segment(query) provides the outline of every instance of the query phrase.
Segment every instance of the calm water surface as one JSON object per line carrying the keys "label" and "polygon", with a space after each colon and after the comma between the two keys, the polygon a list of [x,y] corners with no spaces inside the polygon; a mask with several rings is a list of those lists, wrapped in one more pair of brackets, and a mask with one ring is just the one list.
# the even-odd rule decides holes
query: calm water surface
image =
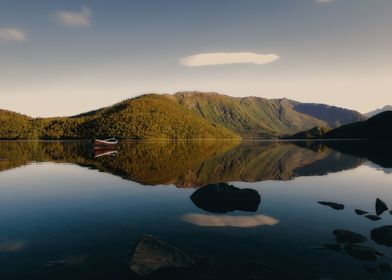
{"label": "calm water surface", "polygon": [[[376,197],[381,198],[392,208],[392,156],[390,145],[349,142],[336,143],[246,142],[126,142],[119,145],[116,155],[94,154],[89,144],[81,142],[0,142],[0,279],[136,279],[128,267],[128,255],[142,235],[146,233],[174,246],[191,256],[199,255],[213,257],[215,266],[204,279],[391,279],[392,273],[373,271],[382,263],[392,264],[392,248],[376,244],[369,235],[372,229],[392,224],[392,215],[387,211],[376,222],[354,213],[355,208],[374,212]],[[256,190],[262,197],[256,211],[231,211],[224,213],[199,208],[189,197],[206,184],[227,183],[236,187]],[[369,240],[362,245],[372,247],[385,255],[374,261],[365,261],[347,252],[322,249],[323,244],[338,244],[332,232],[337,229],[344,229],[365,235]],[[345,206],[344,211],[318,204],[319,201],[339,202]],[[63,265],[51,266],[52,261],[60,261]],[[254,267],[256,262],[261,268]]]}

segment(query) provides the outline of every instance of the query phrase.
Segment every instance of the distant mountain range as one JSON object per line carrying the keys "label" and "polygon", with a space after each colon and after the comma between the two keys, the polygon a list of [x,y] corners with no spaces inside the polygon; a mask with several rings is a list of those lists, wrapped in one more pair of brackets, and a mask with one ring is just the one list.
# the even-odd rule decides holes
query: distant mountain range
{"label": "distant mountain range", "polygon": [[391,105],[387,105],[383,107],[384,108],[377,109],[373,111],[366,113],[365,115],[370,118],[371,117],[372,117],[380,113],[387,111],[392,111],[392,107]]}
{"label": "distant mountain range", "polygon": [[268,99],[257,97],[233,97],[216,93],[190,92],[183,92],[172,95],[149,94],[123,101],[112,106],[70,117],[40,118],[33,118],[20,114],[0,109],[0,139],[83,139],[95,137],[116,137],[120,139],[229,139],[252,138],[274,138],[293,134],[316,127],[326,127],[333,128],[353,122],[365,120],[366,116],[354,111],[322,104],[302,103],[286,99]]}

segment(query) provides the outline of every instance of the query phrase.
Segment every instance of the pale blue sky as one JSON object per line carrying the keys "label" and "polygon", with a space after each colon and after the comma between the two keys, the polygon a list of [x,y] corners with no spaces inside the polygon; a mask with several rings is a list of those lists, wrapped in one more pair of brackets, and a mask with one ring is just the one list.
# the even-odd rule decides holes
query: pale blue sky
{"label": "pale blue sky", "polygon": [[270,98],[285,97],[301,101],[326,103],[356,109],[364,113],[392,102],[392,0],[335,0],[324,3],[314,0],[246,0],[242,1],[220,0],[121,0],[62,0],[0,0],[0,108],[12,110],[35,116],[70,115],[112,104],[126,98],[149,92],[172,93],[185,90],[215,91],[236,96],[252,95]]}

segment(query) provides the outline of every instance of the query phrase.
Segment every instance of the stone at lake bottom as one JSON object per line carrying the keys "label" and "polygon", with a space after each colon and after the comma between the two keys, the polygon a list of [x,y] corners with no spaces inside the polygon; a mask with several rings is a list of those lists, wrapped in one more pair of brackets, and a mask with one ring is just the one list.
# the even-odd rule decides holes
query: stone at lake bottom
{"label": "stone at lake bottom", "polygon": [[353,257],[353,258],[364,261],[372,261],[377,260],[380,256],[384,256],[384,255],[376,250],[372,247],[363,246],[359,245],[349,245],[345,247],[345,249],[346,253]]}
{"label": "stone at lake bottom", "polygon": [[391,273],[392,271],[392,265],[385,263],[381,263],[379,266],[379,270],[384,273]]}
{"label": "stone at lake bottom", "polygon": [[379,216],[380,215],[389,209],[388,208],[388,207],[385,202],[378,198],[377,198],[375,206],[376,210],[376,214]]}
{"label": "stone at lake bottom", "polygon": [[346,207],[342,204],[341,204],[333,202],[323,201],[319,201],[318,203],[322,205],[328,206],[336,210],[342,210]]}
{"label": "stone at lake bottom", "polygon": [[357,209],[355,209],[355,213],[358,215],[363,215],[368,214],[368,212],[363,210]]}
{"label": "stone at lake bottom", "polygon": [[376,215],[365,215],[367,216],[364,216],[370,220],[374,221],[381,220],[381,217],[380,217]]}
{"label": "stone at lake bottom", "polygon": [[136,246],[130,258],[129,266],[132,271],[141,276],[149,275],[159,270],[169,268],[190,268],[194,266],[194,261],[190,257],[180,250],[157,239],[150,235],[143,235],[141,239]]}
{"label": "stone at lake bottom", "polygon": [[377,273],[378,271],[377,267],[369,266],[363,266],[364,269],[368,272],[372,274]]}
{"label": "stone at lake bottom", "polygon": [[387,225],[389,226],[383,226],[379,228],[373,229],[371,232],[371,237],[376,243],[380,245],[384,245],[390,247],[392,247],[392,225]]}
{"label": "stone at lake bottom", "polygon": [[214,213],[225,213],[237,210],[243,211],[254,212],[258,209],[261,199],[260,194],[256,190],[250,189],[241,189],[234,186],[223,183],[219,183],[217,184],[210,184],[203,187],[195,191],[190,197],[194,204],[198,207],[206,211]]}
{"label": "stone at lake bottom", "polygon": [[54,260],[56,261],[51,261],[46,264],[45,267],[59,267],[67,265],[67,262],[63,260]]}
{"label": "stone at lake bottom", "polygon": [[322,247],[318,249],[325,250],[329,250],[337,252],[341,251],[342,247],[340,244],[322,244]]}
{"label": "stone at lake bottom", "polygon": [[351,231],[339,229],[338,230],[334,230],[333,233],[335,235],[336,239],[337,242],[342,243],[362,243],[367,241],[367,238],[364,236],[360,234]]}

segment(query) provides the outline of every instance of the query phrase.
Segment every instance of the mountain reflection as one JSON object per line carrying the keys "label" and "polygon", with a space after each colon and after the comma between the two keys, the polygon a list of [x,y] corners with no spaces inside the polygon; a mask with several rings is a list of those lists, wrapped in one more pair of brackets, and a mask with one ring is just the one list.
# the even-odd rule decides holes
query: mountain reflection
{"label": "mountain reflection", "polygon": [[146,185],[173,184],[179,187],[196,187],[221,182],[245,181],[250,182],[269,180],[290,180],[298,176],[324,175],[333,172],[354,168],[364,163],[364,159],[338,152],[324,145],[312,146],[303,146],[289,142],[244,142],[222,141],[163,141],[159,142],[123,142],[118,145],[118,153],[110,156],[102,156],[95,159],[89,143],[83,142],[0,142],[0,171],[14,168],[34,162],[46,162],[71,163],[109,173]]}

